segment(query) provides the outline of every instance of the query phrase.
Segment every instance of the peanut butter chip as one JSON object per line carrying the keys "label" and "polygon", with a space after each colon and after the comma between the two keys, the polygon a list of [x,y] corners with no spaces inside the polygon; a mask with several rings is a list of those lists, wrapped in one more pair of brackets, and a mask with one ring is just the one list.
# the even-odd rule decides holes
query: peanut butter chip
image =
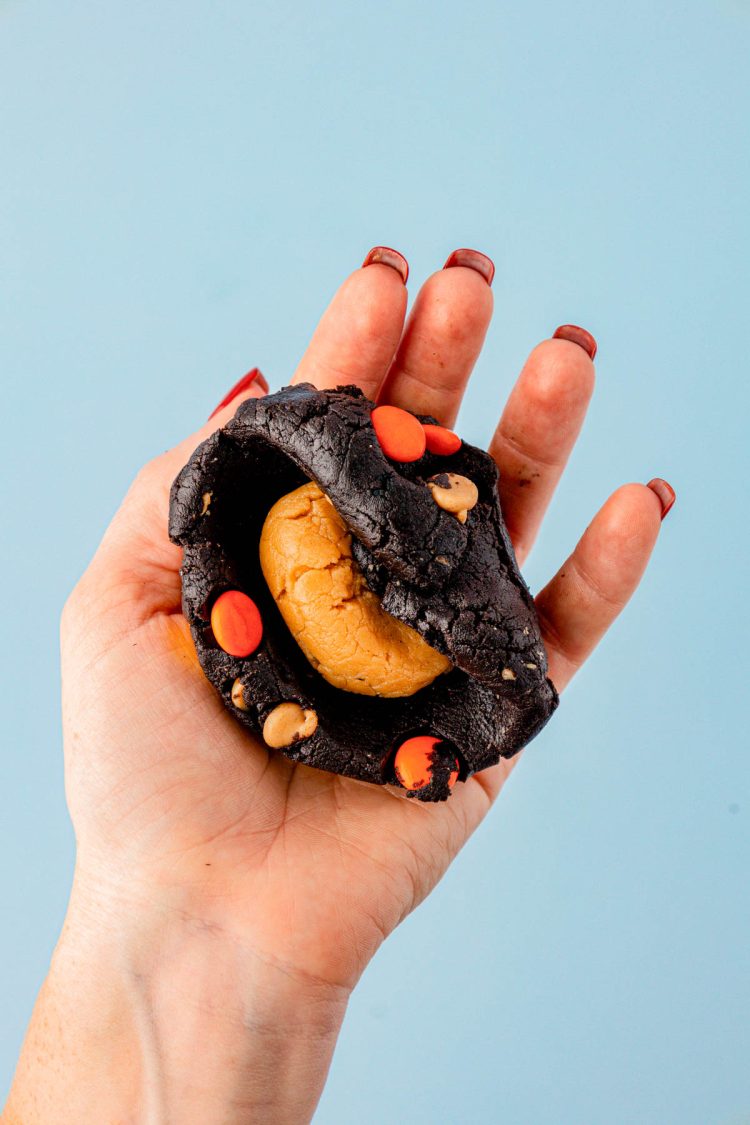
{"label": "peanut butter chip", "polygon": [[208,512],[212,498],[212,493],[208,491],[202,494],[202,509],[200,515],[203,516]]}
{"label": "peanut butter chip", "polygon": [[453,473],[441,474],[427,482],[428,486],[437,505],[444,510],[457,516],[460,522],[465,523],[469,511],[475,506],[478,500],[478,488],[469,478]]}
{"label": "peanut butter chip", "polygon": [[318,727],[318,720],[316,712],[311,709],[304,709],[296,702],[285,702],[275,707],[266,718],[263,727],[263,737],[266,744],[272,748],[281,749],[289,746],[296,742],[310,737]]}
{"label": "peanut butter chip", "polygon": [[504,668],[501,673],[501,677],[503,680],[512,681],[516,680],[516,676],[511,668]]}
{"label": "peanut butter chip", "polygon": [[239,710],[244,711],[248,711],[248,705],[245,699],[243,686],[240,679],[236,679],[232,685],[231,694],[231,699],[234,706]]}

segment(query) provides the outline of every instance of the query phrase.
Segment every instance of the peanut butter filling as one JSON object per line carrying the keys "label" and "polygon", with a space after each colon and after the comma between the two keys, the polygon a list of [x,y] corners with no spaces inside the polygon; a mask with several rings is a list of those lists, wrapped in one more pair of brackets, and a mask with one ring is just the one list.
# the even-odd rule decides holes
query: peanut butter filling
{"label": "peanut butter filling", "polygon": [[331,685],[346,691],[367,695],[390,697],[410,696],[450,669],[451,663],[408,626],[384,612],[376,595],[368,588],[351,552],[351,536],[337,511],[318,486],[311,482],[282,497],[268,512],[260,538],[260,562],[266,582],[287,625],[308,660]]}

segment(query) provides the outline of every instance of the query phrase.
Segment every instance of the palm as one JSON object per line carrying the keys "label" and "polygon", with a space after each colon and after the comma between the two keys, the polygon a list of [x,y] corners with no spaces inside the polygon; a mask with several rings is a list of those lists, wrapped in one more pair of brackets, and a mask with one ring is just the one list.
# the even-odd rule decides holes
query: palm
{"label": "palm", "polygon": [[[64,627],[66,724],[69,797],[84,866],[132,896],[155,882],[177,888],[185,910],[203,914],[212,903],[263,957],[323,980],[352,985],[380,941],[430,890],[489,807],[509,770],[506,762],[459,785],[447,803],[428,807],[381,789],[291,763],[247,735],[226,710],[202,674],[179,605],[179,552],[165,538],[169,483],[205,431],[155,462],[134,487],[71,603]],[[395,273],[384,266],[354,274],[327,312],[296,377],[327,386],[354,380],[368,393],[451,422],[489,319],[489,288],[469,269],[446,270],[426,284],[404,331],[402,294]],[[652,491],[631,485],[614,496],[593,523],[566,568],[543,591],[539,601],[553,680],[562,688],[637,583],[657,532],[659,515]],[[527,550],[585,412],[591,383],[591,363],[577,345],[557,340],[520,379],[491,447],[505,481],[504,510],[520,556]],[[420,367],[420,347],[425,356],[442,352],[454,384],[431,392],[429,370],[418,384],[409,374]],[[470,323],[462,336],[435,305],[436,287]],[[541,466],[535,489],[517,488],[520,462]],[[375,290],[379,306],[371,323],[356,314]],[[341,367],[349,356],[359,355],[360,371]],[[540,410],[539,387],[548,397]]]}
{"label": "palm", "polygon": [[[197,893],[217,894],[230,900],[237,924],[267,955],[295,965],[299,935],[320,954],[313,969],[305,956],[305,970],[325,979],[351,985],[380,941],[429,891],[489,805],[488,777],[473,778],[444,805],[424,807],[374,787],[289,762],[281,755],[270,753],[232,719],[204,677],[195,659],[185,620],[178,614],[156,614],[120,639],[86,676],[85,705],[77,716],[92,727],[103,721],[127,736],[110,742],[93,771],[89,759],[70,754],[71,805],[84,849],[88,837],[106,836],[110,877],[119,869],[147,883],[177,878]],[[128,684],[127,692],[114,698],[111,684]],[[340,927],[342,915],[349,920],[343,942]],[[76,698],[80,700],[81,684],[75,677]]]}

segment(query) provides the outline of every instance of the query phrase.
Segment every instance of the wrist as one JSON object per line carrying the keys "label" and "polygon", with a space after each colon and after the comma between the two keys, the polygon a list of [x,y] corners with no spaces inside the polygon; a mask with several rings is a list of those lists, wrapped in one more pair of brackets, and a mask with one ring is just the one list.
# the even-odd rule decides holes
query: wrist
{"label": "wrist", "polygon": [[[58,946],[34,1018],[8,1108],[26,1122],[89,1120],[95,1111],[109,1119],[197,1122],[211,1120],[295,1123],[309,1120],[320,1096],[348,999],[348,990],[300,973],[293,968],[272,962],[219,919],[152,904],[150,910],[94,908],[89,895],[77,884]],[[50,1061],[43,1074],[27,1072],[45,1054]],[[36,1102],[21,1102],[25,1089],[35,1090]],[[37,1104],[42,1108],[35,1117],[28,1107]],[[38,1042],[47,1033],[51,1042]]]}

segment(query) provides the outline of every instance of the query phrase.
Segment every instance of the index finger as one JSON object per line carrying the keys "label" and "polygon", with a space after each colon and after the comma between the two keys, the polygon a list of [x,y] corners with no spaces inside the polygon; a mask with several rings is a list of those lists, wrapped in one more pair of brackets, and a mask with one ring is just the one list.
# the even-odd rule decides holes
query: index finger
{"label": "index finger", "polygon": [[292,383],[309,382],[319,389],[331,389],[338,385],[355,384],[370,398],[374,399],[385,377],[401,338],[406,313],[408,265],[402,255],[385,247],[376,247],[368,253],[361,268],[353,272],[342,284],[326,309],[296,370]]}

